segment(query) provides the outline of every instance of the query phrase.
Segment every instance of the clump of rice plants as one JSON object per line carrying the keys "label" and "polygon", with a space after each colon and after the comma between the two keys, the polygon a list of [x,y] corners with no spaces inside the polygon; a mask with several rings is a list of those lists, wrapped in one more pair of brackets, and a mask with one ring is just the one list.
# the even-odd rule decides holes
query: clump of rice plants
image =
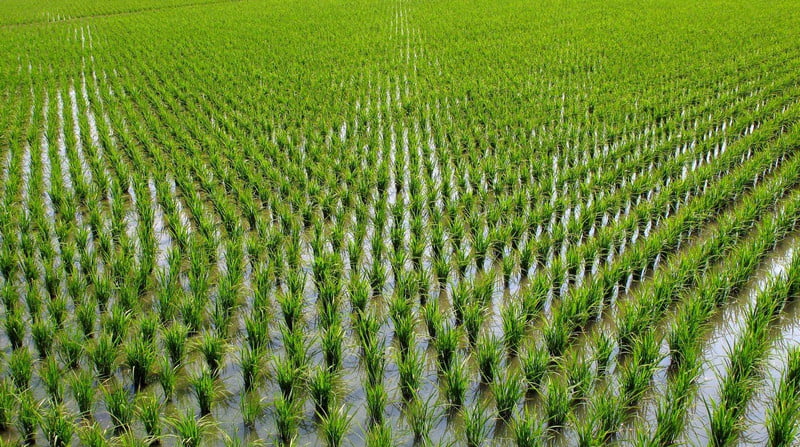
{"label": "clump of rice plants", "polygon": [[502,420],[509,421],[513,413],[517,406],[518,401],[522,398],[523,392],[522,378],[515,373],[509,373],[504,379],[492,382],[491,391],[494,396],[498,415]]}
{"label": "clump of rice plants", "polygon": [[477,403],[463,409],[462,413],[464,421],[464,432],[465,442],[468,447],[478,447],[484,444],[488,436],[489,432],[488,423],[490,416],[482,404]]}
{"label": "clump of rice plants", "polygon": [[322,416],[320,424],[321,429],[325,443],[330,447],[337,447],[341,445],[346,434],[352,422],[353,415],[349,411],[347,407],[343,406],[336,406],[329,413]]}
{"label": "clump of rice plants", "polygon": [[63,406],[54,406],[43,415],[42,423],[45,434],[50,446],[55,447],[66,447],[71,445],[73,436],[75,430],[73,422],[68,413]]}
{"label": "clump of rice plants", "polygon": [[159,444],[162,434],[162,421],[163,405],[153,393],[142,393],[137,396],[135,402],[135,412],[142,424],[147,435],[148,444]]}

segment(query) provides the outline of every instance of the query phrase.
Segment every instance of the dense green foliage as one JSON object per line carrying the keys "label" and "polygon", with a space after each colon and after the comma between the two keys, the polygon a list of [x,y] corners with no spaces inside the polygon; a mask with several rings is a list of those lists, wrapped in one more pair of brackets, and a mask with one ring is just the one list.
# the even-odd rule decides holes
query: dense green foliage
{"label": "dense green foliage", "polygon": [[[793,1],[710,1],[332,0],[95,0],[62,2],[5,0],[0,7],[0,445],[35,442],[63,445],[405,445],[409,444],[640,445],[767,443],[786,446],[797,442],[798,351],[796,302],[800,294],[800,151],[800,10]],[[769,383],[765,371],[775,358],[785,360],[778,383]]]}

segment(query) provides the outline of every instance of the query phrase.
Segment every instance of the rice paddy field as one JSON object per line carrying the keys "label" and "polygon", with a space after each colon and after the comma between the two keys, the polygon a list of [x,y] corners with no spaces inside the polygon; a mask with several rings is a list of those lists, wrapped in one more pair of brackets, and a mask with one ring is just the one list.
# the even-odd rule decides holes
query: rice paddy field
{"label": "rice paddy field", "polygon": [[0,446],[196,446],[295,445],[362,446],[670,446],[798,446],[800,406],[800,7],[796,1],[630,0],[0,0]]}

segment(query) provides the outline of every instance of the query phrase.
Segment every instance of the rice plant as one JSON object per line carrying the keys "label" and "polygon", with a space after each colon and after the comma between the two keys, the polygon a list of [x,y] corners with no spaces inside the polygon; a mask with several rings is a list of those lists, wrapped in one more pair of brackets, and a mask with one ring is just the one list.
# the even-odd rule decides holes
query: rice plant
{"label": "rice plant", "polygon": [[202,443],[203,439],[211,433],[213,428],[212,423],[207,419],[201,418],[197,419],[192,411],[188,410],[168,419],[168,423],[172,428],[175,437],[180,445],[186,447],[199,447]]}
{"label": "rice plant", "polygon": [[464,421],[464,430],[465,442],[468,447],[477,447],[483,445],[489,435],[488,423],[490,416],[483,405],[478,403],[463,409],[462,413]]}
{"label": "rice plant", "polygon": [[137,396],[135,402],[136,409],[135,412],[144,427],[148,440],[148,444],[159,444],[162,434],[162,418],[163,408],[161,403],[153,393],[144,393]]}
{"label": "rice plant", "polygon": [[416,398],[409,402],[405,408],[404,415],[413,435],[415,442],[427,442],[430,440],[429,436],[438,417],[432,395],[429,395],[427,399]]}
{"label": "rice plant", "polygon": [[324,442],[330,447],[336,447],[341,446],[345,435],[349,429],[352,422],[353,415],[350,413],[348,408],[344,406],[339,406],[334,408],[327,414],[322,416],[320,424]]}
{"label": "rice plant", "polygon": [[26,391],[19,394],[19,398],[17,412],[17,429],[21,438],[25,444],[29,445],[35,443],[36,430],[42,418],[42,411],[39,403],[36,402],[30,391]]}
{"label": "rice plant", "polygon": [[44,432],[50,446],[55,447],[65,447],[71,445],[75,428],[72,420],[63,406],[54,406],[43,415],[42,422]]}
{"label": "rice plant", "polygon": [[300,402],[295,398],[291,396],[287,397],[280,395],[273,401],[273,407],[277,433],[277,437],[280,444],[285,446],[292,445],[297,435],[299,423],[302,416]]}
{"label": "rice plant", "polygon": [[207,369],[203,369],[199,374],[192,376],[190,379],[191,390],[195,397],[199,408],[200,416],[210,415],[212,407],[216,402],[222,392],[222,388],[216,383],[214,374]]}
{"label": "rice plant", "polygon": [[309,374],[308,381],[308,388],[310,396],[315,406],[315,413],[321,417],[327,415],[330,408],[336,397],[336,386],[337,378],[335,374],[326,368],[317,368]]}
{"label": "rice plant", "polygon": [[105,406],[108,411],[113,423],[114,431],[118,434],[129,430],[133,419],[135,407],[126,389],[118,385],[114,385],[109,389],[103,391],[104,400]]}
{"label": "rice plant", "polygon": [[525,411],[516,415],[513,420],[512,427],[514,441],[517,447],[537,447],[545,445],[545,431],[544,426],[537,417],[526,409]]}

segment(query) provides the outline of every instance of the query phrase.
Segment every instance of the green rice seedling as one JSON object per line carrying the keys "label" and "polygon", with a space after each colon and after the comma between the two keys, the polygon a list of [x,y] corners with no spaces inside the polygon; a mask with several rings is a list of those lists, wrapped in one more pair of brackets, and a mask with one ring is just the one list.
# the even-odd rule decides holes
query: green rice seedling
{"label": "green rice seedling", "polygon": [[69,377],[69,384],[72,396],[77,404],[78,410],[83,417],[90,416],[95,397],[96,390],[93,375],[88,370],[79,370],[73,372]]}
{"label": "green rice seedling", "polygon": [[177,368],[173,366],[171,362],[165,358],[161,358],[159,362],[158,373],[158,380],[163,393],[164,399],[168,400],[172,399],[175,390],[177,378]]}
{"label": "green rice seedling", "polygon": [[212,332],[204,332],[200,337],[197,345],[197,349],[202,355],[208,368],[209,372],[216,376],[220,371],[227,349],[227,343],[222,337]]}
{"label": "green rice seedling", "polygon": [[22,311],[17,309],[7,313],[4,323],[5,326],[6,334],[13,349],[18,349],[23,345],[25,336],[25,330],[26,324],[23,318]]}
{"label": "green rice seedling", "polygon": [[213,406],[217,400],[222,390],[215,382],[215,375],[207,369],[203,369],[199,374],[190,378],[190,385],[193,393],[197,401],[201,417],[209,415]]}
{"label": "green rice seedling", "polygon": [[63,402],[63,391],[62,372],[57,361],[51,357],[39,367],[39,376],[43,383],[46,391],[52,403],[59,404]]}
{"label": "green rice seedling", "polygon": [[478,369],[482,383],[492,383],[500,367],[502,348],[501,342],[493,335],[484,335],[479,338],[475,347],[475,354],[478,365]]}
{"label": "green rice seedling", "polygon": [[131,314],[129,310],[124,309],[120,306],[112,306],[110,312],[102,322],[104,331],[111,336],[111,340],[115,348],[119,346],[125,338],[131,321]]}
{"label": "green rice seedling", "polygon": [[287,356],[294,366],[294,367],[305,371],[309,361],[308,354],[309,344],[307,336],[304,330],[297,326],[294,331],[290,331],[285,327],[281,325],[281,332],[283,345]]}
{"label": "green rice seedling", "polygon": [[115,443],[121,447],[148,447],[147,440],[141,438],[133,431],[125,432],[114,438]]}
{"label": "green rice seedling", "polygon": [[473,253],[469,251],[469,249],[465,247],[459,247],[455,250],[454,255],[456,268],[458,278],[462,279],[466,276],[467,270],[473,261]]}
{"label": "green rice seedling", "polygon": [[151,374],[156,357],[156,353],[153,344],[138,338],[125,345],[125,365],[131,370],[134,386],[137,391],[142,389],[146,386]]}
{"label": "green rice seedling", "polygon": [[466,394],[469,384],[465,360],[462,360],[458,354],[454,354],[450,367],[443,371],[443,390],[450,407],[456,409],[461,408],[465,400]]}
{"label": "green rice seedling", "polygon": [[608,371],[609,366],[614,349],[613,339],[603,332],[597,332],[594,336],[592,341],[593,351],[593,357],[596,367],[597,376],[604,376]]}
{"label": "green rice seedling", "polygon": [[417,349],[411,349],[405,353],[396,351],[396,362],[398,373],[398,383],[403,399],[409,401],[416,397],[421,385],[424,365],[424,357]]}
{"label": "green rice seedling", "polygon": [[449,323],[442,323],[436,331],[437,333],[433,341],[434,346],[437,352],[437,359],[439,367],[441,371],[446,371],[450,369],[457,351],[459,343],[459,332],[457,328],[453,328]]}
{"label": "green rice seedling", "polygon": [[327,368],[319,367],[309,374],[308,383],[308,387],[309,393],[315,406],[315,413],[321,417],[327,414],[336,396],[335,388],[336,374]]}
{"label": "green rice seedling", "polygon": [[429,335],[434,340],[437,336],[437,329],[444,324],[443,323],[444,318],[439,308],[438,301],[434,300],[431,300],[421,307],[421,313]]}
{"label": "green rice seedling", "polygon": [[330,413],[321,417],[320,425],[322,432],[322,436],[326,443],[330,447],[337,447],[341,445],[345,435],[348,431],[352,422],[353,414],[349,412],[348,408],[342,405],[331,410]]}
{"label": "green rice seedling", "polygon": [[107,438],[106,432],[100,424],[96,422],[90,424],[86,424],[79,428],[77,434],[80,444],[89,447],[108,447],[111,445]]}
{"label": "green rice seedling", "polygon": [[364,365],[369,383],[373,385],[382,383],[386,364],[385,355],[385,340],[376,338],[379,336],[374,335],[371,341],[367,342],[364,347],[363,354]]}
{"label": "green rice seedling", "polygon": [[545,418],[549,429],[558,429],[563,428],[570,410],[570,400],[568,388],[563,382],[555,379],[550,379],[547,386],[547,392],[544,401]]}
{"label": "green rice seedling", "polygon": [[541,391],[542,382],[549,368],[550,358],[548,351],[540,347],[529,345],[520,357],[520,363],[526,386],[529,392],[537,392]]}
{"label": "green rice seedling", "polygon": [[650,364],[639,364],[632,361],[623,365],[620,370],[620,393],[623,396],[627,406],[631,407],[635,405],[646,391],[652,378],[652,374],[654,365]]}
{"label": "green rice seedling", "polygon": [[514,301],[504,307],[501,312],[502,325],[503,331],[503,341],[509,355],[515,355],[519,352],[520,344],[524,335],[526,323],[526,316],[521,306]]}
{"label": "green rice seedling", "polygon": [[683,366],[674,373],[666,391],[662,396],[656,411],[657,426],[652,437],[653,441],[661,445],[666,445],[674,442],[680,434],[683,428],[688,405],[699,369],[698,364],[694,366],[683,364]]}
{"label": "green rice seedling", "polygon": [[98,338],[94,345],[89,351],[89,357],[94,367],[96,373],[101,380],[108,379],[116,368],[117,356],[117,350],[112,340],[112,337],[104,333]]}
{"label": "green rice seedling", "polygon": [[348,288],[348,294],[351,306],[351,312],[356,315],[365,312],[367,304],[369,300],[371,291],[370,288],[370,284],[362,279],[360,275],[354,275],[351,279]]}
{"label": "green rice seedling", "polygon": [[263,374],[264,366],[263,355],[260,350],[254,350],[245,346],[240,348],[240,360],[239,364],[242,376],[244,389],[249,392],[254,389],[260,384]]}
{"label": "green rice seedling", "polygon": [[374,295],[379,295],[383,289],[388,275],[386,269],[381,262],[380,257],[373,257],[373,260],[369,272],[369,281],[373,296]]}
{"label": "green rice seedling", "polygon": [[0,379],[0,431],[4,431],[8,429],[10,425],[13,412],[16,405],[17,397],[11,384],[7,379]]}
{"label": "green rice seedling", "polygon": [[97,314],[97,303],[90,299],[87,299],[87,301],[79,305],[75,309],[75,315],[78,324],[85,338],[90,338],[94,335],[95,329],[95,322]]}
{"label": "green rice seedling", "polygon": [[301,322],[304,309],[302,296],[290,294],[280,293],[276,295],[276,300],[280,306],[285,326],[291,331]]}
{"label": "green rice seedling", "polygon": [[233,321],[233,314],[219,301],[214,301],[213,310],[211,313],[211,321],[214,332],[221,338],[228,338]]}
{"label": "green rice seedling", "polygon": [[469,344],[474,347],[479,339],[480,334],[486,315],[486,308],[476,303],[471,303],[465,307],[463,326],[464,326]]}
{"label": "green rice seedling", "polygon": [[570,388],[573,402],[583,402],[589,397],[594,379],[590,364],[580,356],[576,354],[567,358],[564,367],[567,379],[567,383]]}
{"label": "green rice seedling", "polygon": [[542,334],[547,350],[552,357],[560,357],[567,348],[570,337],[570,330],[567,325],[562,323],[561,320],[557,320],[547,325],[543,330]]}
{"label": "green rice seedling", "polygon": [[502,275],[504,288],[508,289],[510,285],[511,276],[513,274],[517,264],[516,256],[512,255],[503,257],[502,262]]}
{"label": "green rice seedling", "polygon": [[478,447],[484,444],[489,435],[488,423],[490,416],[483,404],[478,402],[472,406],[466,408],[462,411],[464,423],[464,431],[465,443],[467,447]]}
{"label": "green rice seedling", "polygon": [[0,300],[5,307],[7,313],[10,313],[16,310],[19,306],[20,299],[19,295],[16,290],[11,281],[6,280],[0,288]]}
{"label": "green rice seedling", "polygon": [[462,324],[464,310],[467,304],[472,298],[471,290],[466,281],[461,281],[456,284],[453,287],[451,295],[453,312],[455,317],[455,323],[457,326]]}
{"label": "green rice seedling", "polygon": [[246,340],[249,347],[254,350],[265,350],[269,342],[269,324],[267,319],[260,313],[256,313],[254,317],[245,317],[245,324]]}
{"label": "green rice seedling", "polygon": [[40,275],[37,259],[34,254],[28,255],[23,255],[21,262],[21,266],[25,279],[29,283],[33,283],[37,281]]}
{"label": "green rice seedling", "polygon": [[41,420],[41,411],[40,406],[35,400],[31,391],[27,390],[20,393],[17,412],[17,429],[21,438],[25,444],[31,445],[35,443],[36,429]]}
{"label": "green rice seedling", "polygon": [[490,306],[495,290],[496,279],[493,271],[487,271],[476,277],[473,286],[473,298],[474,302],[478,303],[482,306],[486,307]]}
{"label": "green rice seedling", "polygon": [[275,380],[279,387],[283,396],[287,399],[296,394],[303,379],[304,371],[299,368],[288,358],[275,356],[272,361]]}
{"label": "green rice seedling", "polygon": [[23,391],[29,388],[33,372],[33,366],[34,360],[26,346],[21,348],[15,349],[8,358],[8,370],[11,378],[18,391]]}
{"label": "green rice seedling", "polygon": [[451,273],[451,265],[449,261],[446,257],[440,256],[436,256],[433,260],[433,265],[435,277],[440,289],[446,285]]}
{"label": "green rice seedling", "polygon": [[415,331],[415,322],[411,314],[397,317],[394,322],[395,336],[399,350],[406,352],[414,345]]}
{"label": "green rice seedling", "polygon": [[57,270],[56,264],[49,263],[45,265],[44,284],[50,298],[52,299],[56,297],[60,291],[62,281],[65,276],[63,270]]}
{"label": "green rice seedling", "polygon": [[31,327],[31,333],[35,347],[41,359],[46,358],[51,352],[55,334],[55,327],[47,320],[42,319],[34,322]]}
{"label": "green rice seedling", "polygon": [[157,274],[157,286],[155,294],[155,298],[154,307],[162,326],[174,320],[177,312],[177,302],[181,296],[176,281],[172,279],[171,274],[168,270],[160,270]]}
{"label": "green rice seedling", "polygon": [[589,419],[590,425],[593,429],[592,441],[602,444],[609,443],[622,425],[626,416],[626,410],[621,399],[618,395],[611,395],[596,393],[592,399]]}
{"label": "green rice seedling", "polygon": [[84,345],[85,341],[80,333],[74,330],[68,330],[59,338],[58,351],[59,357],[65,367],[72,370],[77,369],[79,365],[84,352]]}
{"label": "green rice seedling", "polygon": [[79,300],[82,296],[87,301],[95,301],[91,296],[85,296],[84,291],[88,288],[88,284],[86,278],[78,272],[74,271],[67,277],[66,286],[68,296],[75,302]]}
{"label": "green rice seedling", "polygon": [[511,373],[503,380],[495,380],[491,385],[492,394],[494,395],[498,416],[505,421],[510,421],[512,414],[516,407],[518,401],[522,398],[524,390],[523,391],[522,378],[516,373]]}
{"label": "green rice seedling", "polygon": [[328,369],[332,371],[337,371],[342,368],[343,354],[343,345],[345,334],[344,330],[339,323],[333,325],[323,332],[321,340],[323,356]]}
{"label": "green rice seedling", "polygon": [[156,314],[149,312],[139,319],[139,336],[144,342],[150,344],[154,343],[157,329],[159,326],[160,321]]}
{"label": "green rice seedling", "polygon": [[293,444],[298,432],[299,424],[302,417],[302,407],[299,401],[293,397],[282,394],[277,397],[273,403],[273,407],[279,445],[288,446]]}
{"label": "green rice seedling", "polygon": [[517,447],[543,447],[545,444],[545,430],[544,426],[536,415],[532,414],[527,409],[522,413],[518,414],[513,418],[512,429],[514,441]]}
{"label": "green rice seedling", "polygon": [[126,389],[118,385],[112,385],[111,388],[103,391],[105,405],[114,425],[114,431],[118,434],[129,430],[134,417],[134,406]]}
{"label": "green rice seedling", "polygon": [[404,413],[408,424],[413,434],[415,443],[427,443],[430,439],[430,433],[438,418],[438,416],[435,411],[436,408],[433,402],[433,395],[430,395],[424,400],[417,397],[410,401],[406,407]]}
{"label": "green rice seedling", "polygon": [[51,447],[66,447],[72,444],[72,438],[75,430],[74,425],[65,408],[61,406],[54,406],[44,414],[42,421],[42,426],[46,437]]}
{"label": "green rice seedling", "polygon": [[142,393],[137,396],[135,401],[136,407],[135,411],[145,430],[148,440],[147,444],[159,444],[162,433],[162,427],[161,416],[163,412],[163,406],[153,393]]}
{"label": "green rice seedling", "polygon": [[724,447],[734,445],[737,437],[742,428],[741,421],[736,414],[739,411],[735,408],[728,407],[726,400],[719,403],[713,403],[706,408],[709,413],[709,423],[708,434],[710,446],[719,447]]}
{"label": "green rice seedling", "polygon": [[98,304],[100,310],[102,311],[106,309],[109,301],[113,294],[114,288],[112,279],[107,275],[102,274],[94,270],[91,270],[89,276],[90,281],[94,288],[94,299]]}
{"label": "green rice seedling", "polygon": [[181,323],[174,323],[164,330],[164,344],[173,367],[178,367],[182,365],[186,350],[186,344],[189,332],[189,329]]}
{"label": "green rice seedling", "polygon": [[191,294],[185,294],[180,302],[180,312],[183,324],[187,327],[190,335],[198,333],[203,326],[204,314],[205,310],[204,305],[204,298],[195,296]]}
{"label": "green rice seedling", "polygon": [[535,275],[526,289],[520,291],[519,295],[526,319],[528,323],[532,322],[542,313],[547,297],[547,292],[550,286],[546,275]]}
{"label": "green rice seedling", "polygon": [[371,385],[368,382],[365,386],[365,393],[367,412],[369,419],[372,424],[382,424],[384,420],[384,413],[388,399],[388,395],[382,384]]}
{"label": "green rice seedling", "polygon": [[798,390],[793,389],[789,386],[780,386],[775,394],[773,404],[767,412],[765,425],[766,425],[768,436],[768,445],[772,447],[787,447],[794,445],[800,432],[800,425],[798,425],[798,415],[800,412],[800,403],[798,403]]}
{"label": "green rice seedling", "polygon": [[266,409],[263,401],[257,393],[248,392],[241,395],[240,400],[240,411],[242,416],[242,420],[245,426],[250,430],[255,429],[256,423],[263,415]]}
{"label": "green rice seedling", "polygon": [[187,409],[186,411],[180,413],[176,416],[167,420],[171,426],[179,444],[183,447],[199,447],[204,439],[209,435],[213,427],[212,423],[207,418],[196,418],[193,412]]}
{"label": "green rice seedling", "polygon": [[384,424],[373,424],[368,429],[364,441],[364,445],[367,447],[389,447],[395,445],[395,440],[393,435],[391,426]]}
{"label": "green rice seedling", "polygon": [[798,393],[800,393],[800,349],[794,348],[789,353],[784,375],[782,379],[786,384],[786,387],[793,390]]}
{"label": "green rice seedling", "polygon": [[25,296],[25,301],[29,316],[33,320],[39,319],[41,317],[42,299],[38,285],[38,281],[34,281],[28,283],[28,285]]}
{"label": "green rice seedling", "polygon": [[50,318],[55,324],[56,328],[60,329],[63,328],[64,322],[67,312],[67,302],[65,297],[61,296],[56,296],[58,297],[52,299],[47,302],[47,307]]}

